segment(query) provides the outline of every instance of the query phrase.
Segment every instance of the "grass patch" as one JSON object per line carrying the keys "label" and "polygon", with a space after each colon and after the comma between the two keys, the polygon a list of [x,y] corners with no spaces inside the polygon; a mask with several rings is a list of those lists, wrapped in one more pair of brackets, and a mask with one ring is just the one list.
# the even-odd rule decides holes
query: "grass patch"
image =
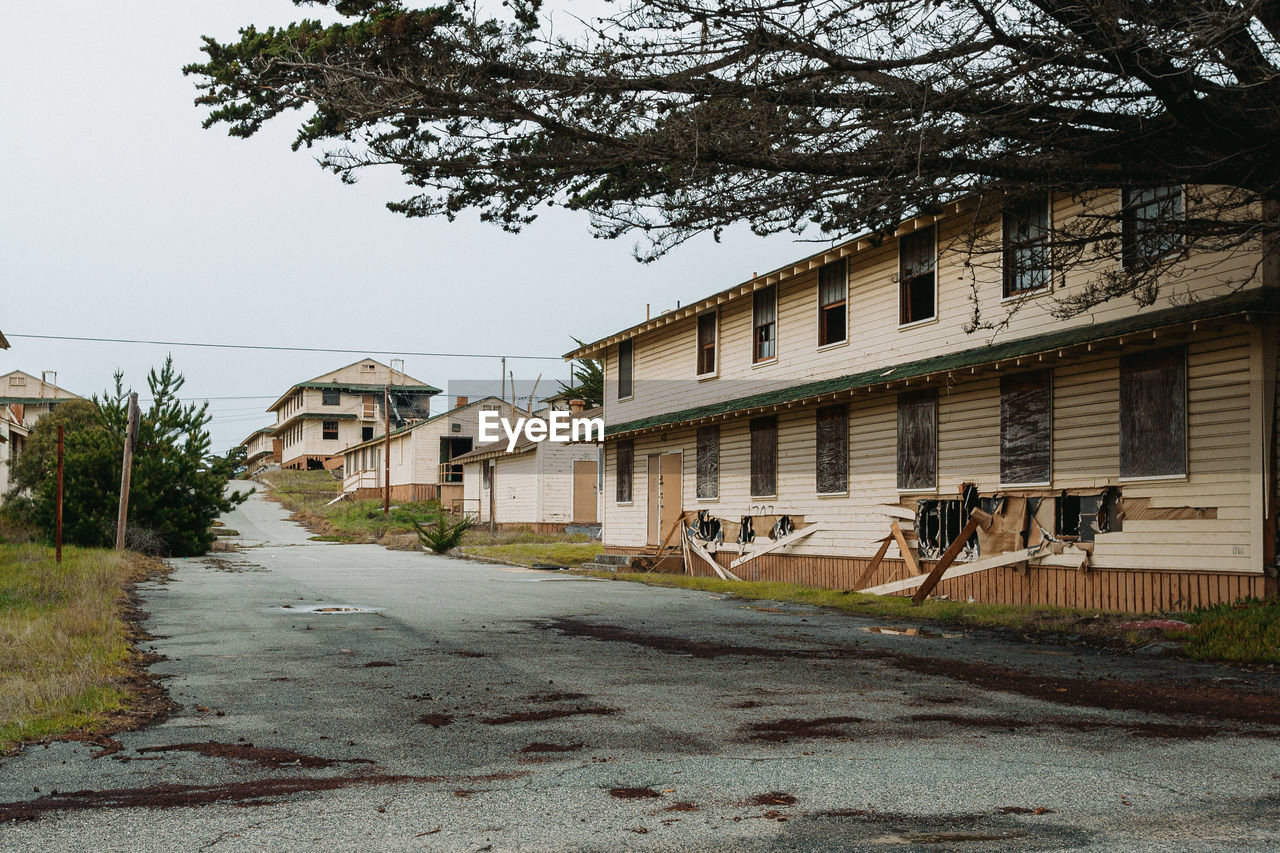
{"label": "grass patch", "polygon": [[108,717],[128,709],[132,697],[124,683],[138,654],[132,645],[126,588],[147,573],[149,567],[133,556],[102,549],[65,548],[63,563],[55,564],[52,549],[44,546],[0,544],[0,753],[11,751],[24,742],[100,726]]}
{"label": "grass patch", "polygon": [[1280,599],[1253,599],[1192,611],[1184,619],[1192,624],[1192,629],[1174,637],[1182,639],[1184,652],[1193,658],[1253,664],[1280,664]]}
{"label": "grass patch", "polygon": [[601,543],[592,541],[572,542],[538,542],[464,546],[459,549],[459,554],[500,560],[531,567],[534,563],[559,565],[577,569],[582,563],[592,561],[601,550]]}

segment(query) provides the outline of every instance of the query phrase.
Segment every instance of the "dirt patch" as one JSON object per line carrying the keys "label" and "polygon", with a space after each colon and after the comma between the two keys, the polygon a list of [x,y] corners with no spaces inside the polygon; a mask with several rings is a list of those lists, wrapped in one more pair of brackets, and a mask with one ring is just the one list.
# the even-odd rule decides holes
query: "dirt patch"
{"label": "dirt patch", "polygon": [[1280,699],[1274,694],[1212,686],[1193,681],[1128,681],[1120,679],[1055,676],[1039,672],[1026,672],[995,664],[940,657],[924,657],[896,651],[863,647],[833,647],[794,649],[737,645],[728,643],[691,640],[653,634],[639,630],[564,618],[538,624],[566,635],[632,644],[664,653],[706,659],[732,655],[763,660],[873,660],[921,675],[951,679],[991,691],[1013,693],[1057,704],[1169,715],[1190,715],[1280,726]]}
{"label": "dirt patch", "polygon": [[559,744],[543,742],[535,742],[527,745],[521,749],[521,753],[560,753],[576,751],[582,749],[584,744],[580,743],[572,744]]}
{"label": "dirt patch", "polygon": [[455,655],[464,658],[482,658],[486,657],[485,653],[466,650],[456,650],[451,653]]}
{"label": "dirt patch", "polygon": [[667,806],[665,811],[670,812],[691,812],[698,811],[700,807],[695,803],[688,801],[680,801]]}
{"label": "dirt patch", "polygon": [[837,716],[810,719],[786,718],[745,725],[741,730],[749,740],[785,743],[793,739],[840,738],[853,736],[844,726],[866,722],[862,718]]}
{"label": "dirt patch", "polygon": [[242,806],[270,805],[280,798],[300,793],[325,791],[357,786],[373,786],[437,781],[431,777],[379,774],[359,774],[325,778],[286,777],[210,785],[187,785],[169,784],[127,789],[85,790],[67,793],[52,793],[27,802],[0,803],[0,823],[15,821],[33,821],[50,814],[62,812],[128,808],[145,808],[162,809],[200,806],[216,803],[232,803]]}
{"label": "dirt patch", "polygon": [[804,817],[812,819],[833,819],[850,820],[862,823],[898,827],[918,828],[922,826],[938,828],[966,826],[971,826],[987,818],[985,814],[958,814],[912,815],[890,812],[883,812],[872,809],[838,809],[826,811],[806,813]]}
{"label": "dirt patch", "polygon": [[362,665],[365,668],[392,667],[396,666],[394,662],[377,660],[368,662]]}
{"label": "dirt patch", "polygon": [[450,725],[454,719],[452,715],[443,713],[430,713],[419,716],[417,720],[418,724],[429,725],[436,728]]}
{"label": "dirt patch", "polygon": [[1201,739],[1221,733],[1222,729],[1208,726],[1146,723],[1127,723],[1078,718],[1044,717],[1029,719],[976,715],[972,716],[948,714],[917,714],[910,717],[913,722],[940,722],[968,728],[1017,730],[1027,728],[1046,727],[1073,731],[1122,730],[1135,737],[1180,739],[1187,740]]}
{"label": "dirt patch", "polygon": [[328,768],[340,763],[374,763],[367,759],[331,759],[298,753],[287,749],[257,747],[250,743],[229,744],[208,741],[203,742],[144,747],[135,750],[140,754],[159,752],[188,751],[210,757],[248,761],[267,767],[297,766],[315,769]]}
{"label": "dirt patch", "polygon": [[662,795],[653,789],[646,787],[620,787],[609,789],[609,795],[617,799],[628,800],[649,799],[658,798]]}
{"label": "dirt patch", "polygon": [[1040,815],[1047,814],[1054,814],[1055,810],[1045,807],[1039,807],[1031,808],[1015,806],[1008,806],[995,809],[996,813],[1003,815],[1016,814]]}
{"label": "dirt patch", "polygon": [[539,721],[583,715],[595,715],[604,716],[618,713],[617,709],[599,706],[579,707],[560,709],[547,709],[521,712],[485,719],[481,722],[490,725],[502,725],[521,722]]}
{"label": "dirt patch", "polygon": [[794,805],[797,801],[796,797],[787,793],[775,791],[754,796],[748,801],[747,805],[766,806],[773,806],[780,805],[787,806]]}

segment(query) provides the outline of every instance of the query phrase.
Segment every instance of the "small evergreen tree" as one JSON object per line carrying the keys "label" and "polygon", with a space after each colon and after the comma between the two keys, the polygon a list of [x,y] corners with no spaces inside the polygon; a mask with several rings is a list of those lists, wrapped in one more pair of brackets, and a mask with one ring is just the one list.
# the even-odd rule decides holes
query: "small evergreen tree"
{"label": "small evergreen tree", "polygon": [[[129,527],[144,530],[171,556],[188,556],[207,552],[215,538],[210,527],[217,516],[244,500],[245,496],[223,494],[232,469],[227,459],[210,455],[207,404],[183,404],[177,396],[185,381],[168,357],[158,372],[152,368],[147,379],[152,404],[141,412],[133,462],[129,510]],[[56,484],[56,436],[58,423],[64,424],[64,541],[87,546],[110,546],[114,540],[124,441],[127,429],[129,392],[124,388],[122,374],[116,373],[114,389],[92,400],[67,402],[38,422],[13,470],[13,490],[8,497],[16,513],[50,537],[53,533]]]}
{"label": "small evergreen tree", "polygon": [[[573,386],[568,385],[561,381],[559,385],[562,392],[571,394],[584,400],[587,408],[599,407],[603,402],[603,371],[599,361],[586,358],[575,360],[572,370]],[[583,341],[571,337],[579,347],[584,345]]]}

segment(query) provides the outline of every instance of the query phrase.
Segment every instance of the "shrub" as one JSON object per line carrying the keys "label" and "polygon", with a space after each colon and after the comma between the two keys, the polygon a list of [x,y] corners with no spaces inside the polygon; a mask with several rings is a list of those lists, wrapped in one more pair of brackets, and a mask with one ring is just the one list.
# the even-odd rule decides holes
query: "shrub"
{"label": "shrub", "polygon": [[434,521],[426,524],[415,522],[417,535],[423,546],[438,554],[443,554],[460,544],[465,534],[473,525],[472,519],[465,516],[453,522],[447,514],[441,513],[435,517]]}

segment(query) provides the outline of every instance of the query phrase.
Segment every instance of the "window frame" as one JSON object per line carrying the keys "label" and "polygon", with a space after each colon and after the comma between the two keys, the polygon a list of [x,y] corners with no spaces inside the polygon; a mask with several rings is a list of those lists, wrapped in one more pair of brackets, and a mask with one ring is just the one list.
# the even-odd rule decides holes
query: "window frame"
{"label": "window frame", "polygon": [[[939,267],[938,228],[936,222],[898,237],[898,300],[899,316],[898,329],[903,330],[939,321]],[[932,231],[932,266],[931,270],[933,286],[933,313],[929,317],[904,321],[904,311],[910,300],[904,300],[908,279],[903,277],[902,256],[902,244],[905,239],[911,238],[925,230]],[[923,274],[918,274],[909,280],[915,280]]]}
{"label": "window frame", "polygon": [[1007,198],[1001,209],[1001,252],[1002,302],[1020,300],[1052,292],[1055,285],[1055,276],[1052,259],[1054,213],[1052,193],[1045,193],[1042,200],[1045,206],[1045,233],[1042,239],[1043,244],[1046,255],[1045,284],[1037,288],[1019,291],[1011,289],[1012,272],[1011,263],[1013,256],[1010,250],[1011,243],[1008,234],[1008,209],[1010,202],[1028,204],[1036,197],[1028,196]]}
{"label": "window frame", "polygon": [[[335,441],[340,439],[340,424],[338,420],[321,420],[322,430],[322,441]],[[329,435],[330,432],[329,425],[333,424],[332,436]]]}
{"label": "window frame", "polygon": [[[816,334],[817,349],[822,350],[850,344],[849,289],[849,276],[847,258],[841,258],[819,267],[817,278],[816,293],[817,327]],[[844,272],[842,277],[843,297],[838,301],[824,306],[823,299],[822,271],[840,264]],[[844,311],[843,336],[840,340],[823,341],[823,337],[827,326],[824,321],[826,312],[836,307],[842,307]]]}
{"label": "window frame", "polygon": [[[777,415],[764,415],[751,418],[748,426],[749,436],[749,497],[753,499],[760,498],[777,498],[778,494],[779,432],[779,424]],[[763,425],[767,422],[771,422],[773,439],[772,446],[772,482],[773,490],[769,492],[757,492],[756,474],[757,434],[762,434],[767,431]],[[757,429],[757,423],[762,426]]]}
{"label": "window frame", "polygon": [[[815,492],[819,497],[844,496],[849,495],[849,406],[847,402],[840,402],[818,407],[815,411]],[[823,413],[840,409],[844,428],[842,432],[844,473],[842,479],[844,486],[842,490],[824,492],[821,488],[822,455]]]}
{"label": "window frame", "polygon": [[[697,315],[695,321],[695,342],[696,354],[695,377],[699,379],[715,378],[719,371],[719,311],[714,309]],[[711,352],[711,368],[703,372],[703,354],[706,348],[702,339],[702,331],[703,323],[705,318],[710,318],[712,331]]]}
{"label": "window frame", "polygon": [[[616,400],[621,401],[634,399],[634,367],[635,363],[634,346],[634,339],[629,338],[618,342],[617,348],[617,377]],[[623,350],[625,346],[627,353],[627,372],[625,386],[627,393],[623,393],[624,387],[622,366],[623,362]]]}
{"label": "window frame", "polygon": [[[1132,206],[1131,194],[1145,192],[1158,193],[1162,190],[1173,189],[1177,192],[1164,198],[1175,199],[1175,218],[1180,221],[1186,221],[1186,186],[1181,184],[1169,184],[1120,189],[1120,218],[1121,222],[1120,259],[1121,268],[1125,270],[1142,270],[1168,258],[1182,253],[1185,249],[1181,235],[1176,235],[1176,239],[1169,249],[1162,254],[1137,256],[1139,243],[1137,208]],[[1145,208],[1154,205],[1158,208],[1163,198],[1157,194],[1152,200],[1141,207]],[[1159,221],[1155,219],[1144,219],[1140,221]]]}
{"label": "window frame", "polygon": [[[615,457],[615,504],[621,506],[634,505],[635,456],[633,439],[625,439],[615,443],[614,453]],[[625,482],[627,487],[625,500],[623,496],[623,451],[625,447],[626,452],[627,466]]]}
{"label": "window frame", "polygon": [[[936,494],[939,487],[939,464],[940,432],[939,426],[940,416],[940,399],[936,388],[926,388],[915,391],[900,392],[896,397],[895,477],[896,489],[899,493],[924,494]],[[925,399],[930,398],[932,402],[932,448],[933,452],[931,485],[923,486],[903,485],[902,473],[903,433],[903,405],[911,405],[909,398]]]}
{"label": "window frame", "polygon": [[[1188,347],[1184,344],[1170,347],[1162,347],[1120,356],[1118,367],[1117,430],[1118,457],[1117,474],[1119,483],[1132,483],[1154,481],[1187,480],[1190,476],[1189,453],[1190,449],[1189,376]],[[1178,366],[1181,382],[1181,471],[1177,473],[1155,474],[1125,474],[1126,448],[1130,442],[1126,440],[1126,426],[1125,385],[1126,363],[1160,354],[1171,354],[1176,351],[1180,356]],[[1139,436],[1134,436],[1135,444],[1140,445],[1144,443]]]}
{"label": "window frame", "polygon": [[[322,406],[341,406],[341,389],[322,388],[321,393],[322,397],[321,402]],[[331,393],[334,398],[331,402],[329,397]]]}
{"label": "window frame", "polygon": [[[779,301],[778,284],[771,284],[753,291],[751,348],[753,366],[770,364],[776,362],[778,358]],[[759,324],[757,314],[757,301],[762,294],[772,294],[773,319],[767,324]],[[771,341],[773,352],[769,357],[759,358],[759,341],[757,337],[760,330],[766,325],[771,326]]]}
{"label": "window frame", "polygon": [[[1000,379],[1000,467],[999,482],[1000,488],[1008,488],[1015,489],[1022,488],[1051,487],[1053,480],[1054,430],[1055,392],[1054,372],[1052,368],[1043,369],[1003,375]],[[1047,417],[1047,434],[1048,478],[1040,481],[1017,482],[1005,480],[1005,438],[1006,434],[1005,403],[1006,397],[1005,382],[1020,378],[1024,378],[1043,373],[1047,379],[1048,406]]]}

